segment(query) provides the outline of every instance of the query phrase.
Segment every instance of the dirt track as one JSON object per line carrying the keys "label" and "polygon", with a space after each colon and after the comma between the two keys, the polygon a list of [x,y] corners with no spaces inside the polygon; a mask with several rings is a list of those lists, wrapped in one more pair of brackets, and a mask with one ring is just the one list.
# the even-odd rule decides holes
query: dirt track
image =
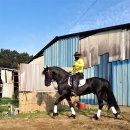
{"label": "dirt track", "polygon": [[93,112],[88,115],[77,115],[77,118],[75,119],[69,119],[67,115],[61,115],[58,117],[54,119],[49,116],[49,115],[34,117],[10,119],[4,119],[0,120],[0,130],[130,130],[130,113],[126,112],[128,113],[123,113],[123,116],[125,116],[121,119],[115,119],[113,115],[108,115],[107,113],[103,113],[101,118],[97,121],[96,120],[92,120],[91,117],[93,116]]}

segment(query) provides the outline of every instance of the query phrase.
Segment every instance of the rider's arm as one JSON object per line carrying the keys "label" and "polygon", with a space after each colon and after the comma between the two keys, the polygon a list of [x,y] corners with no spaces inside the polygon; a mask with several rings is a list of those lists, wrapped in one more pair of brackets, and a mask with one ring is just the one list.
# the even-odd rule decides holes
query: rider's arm
{"label": "rider's arm", "polygon": [[70,74],[71,73],[73,72],[73,68],[72,66],[69,70]]}
{"label": "rider's arm", "polygon": [[74,66],[77,67],[84,67],[84,62],[81,58],[80,60],[77,61],[79,62],[75,62]]}

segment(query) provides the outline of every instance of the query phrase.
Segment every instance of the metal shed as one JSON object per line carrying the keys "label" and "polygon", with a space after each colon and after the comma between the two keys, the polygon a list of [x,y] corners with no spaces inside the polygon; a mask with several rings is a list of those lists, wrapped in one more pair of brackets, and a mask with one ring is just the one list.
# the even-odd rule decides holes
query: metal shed
{"label": "metal shed", "polygon": [[[95,76],[102,77],[109,80],[111,82],[113,90],[119,105],[123,105],[130,106],[130,100],[129,102],[130,96],[130,30],[130,23],[126,23],[128,24],[125,24],[109,27],[93,30],[82,32],[65,35],[56,37],[49,43],[31,59],[30,63],[31,62],[40,56],[43,55],[44,63],[45,65],[52,66],[67,67],[71,67],[74,59],[73,58],[72,54],[77,50],[81,51],[83,57],[86,65],[84,73],[86,78],[94,77]],[[81,101],[91,104],[95,104],[97,103],[96,98],[93,94],[88,94],[90,95],[81,96]]]}
{"label": "metal shed", "polygon": [[11,98],[15,95],[13,94],[17,94],[18,90],[18,71],[15,69],[6,68],[0,67],[0,82],[1,80],[0,85],[0,98],[3,98],[5,97],[8,98],[6,97]]}

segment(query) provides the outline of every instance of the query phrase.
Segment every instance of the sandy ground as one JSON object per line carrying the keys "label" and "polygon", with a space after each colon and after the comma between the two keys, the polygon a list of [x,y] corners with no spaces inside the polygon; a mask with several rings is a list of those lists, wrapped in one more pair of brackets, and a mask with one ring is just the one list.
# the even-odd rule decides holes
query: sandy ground
{"label": "sandy ground", "polygon": [[84,114],[77,115],[76,119],[70,119],[66,114],[62,115],[60,115],[56,118],[54,119],[49,115],[41,116],[41,115],[37,117],[36,116],[32,117],[21,118],[11,119],[6,119],[8,118],[2,119],[0,121],[0,130],[130,130],[130,108],[125,109],[123,108],[122,107],[123,112],[120,119],[114,119],[116,118],[112,115],[107,113],[108,112],[103,112],[102,115],[99,120],[94,120],[90,117],[92,117],[94,113]]}

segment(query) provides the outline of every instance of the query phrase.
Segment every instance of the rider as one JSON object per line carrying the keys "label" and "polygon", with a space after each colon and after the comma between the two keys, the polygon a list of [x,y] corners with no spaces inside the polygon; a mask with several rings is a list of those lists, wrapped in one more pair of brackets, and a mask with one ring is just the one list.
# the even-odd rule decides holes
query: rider
{"label": "rider", "polygon": [[73,75],[72,76],[72,83],[73,85],[72,94],[76,96],[78,95],[78,90],[79,80],[84,78],[83,72],[84,68],[84,62],[82,58],[81,59],[81,54],[79,52],[75,52],[74,54],[75,60],[73,65],[72,68],[69,69],[69,72],[75,74]]}

